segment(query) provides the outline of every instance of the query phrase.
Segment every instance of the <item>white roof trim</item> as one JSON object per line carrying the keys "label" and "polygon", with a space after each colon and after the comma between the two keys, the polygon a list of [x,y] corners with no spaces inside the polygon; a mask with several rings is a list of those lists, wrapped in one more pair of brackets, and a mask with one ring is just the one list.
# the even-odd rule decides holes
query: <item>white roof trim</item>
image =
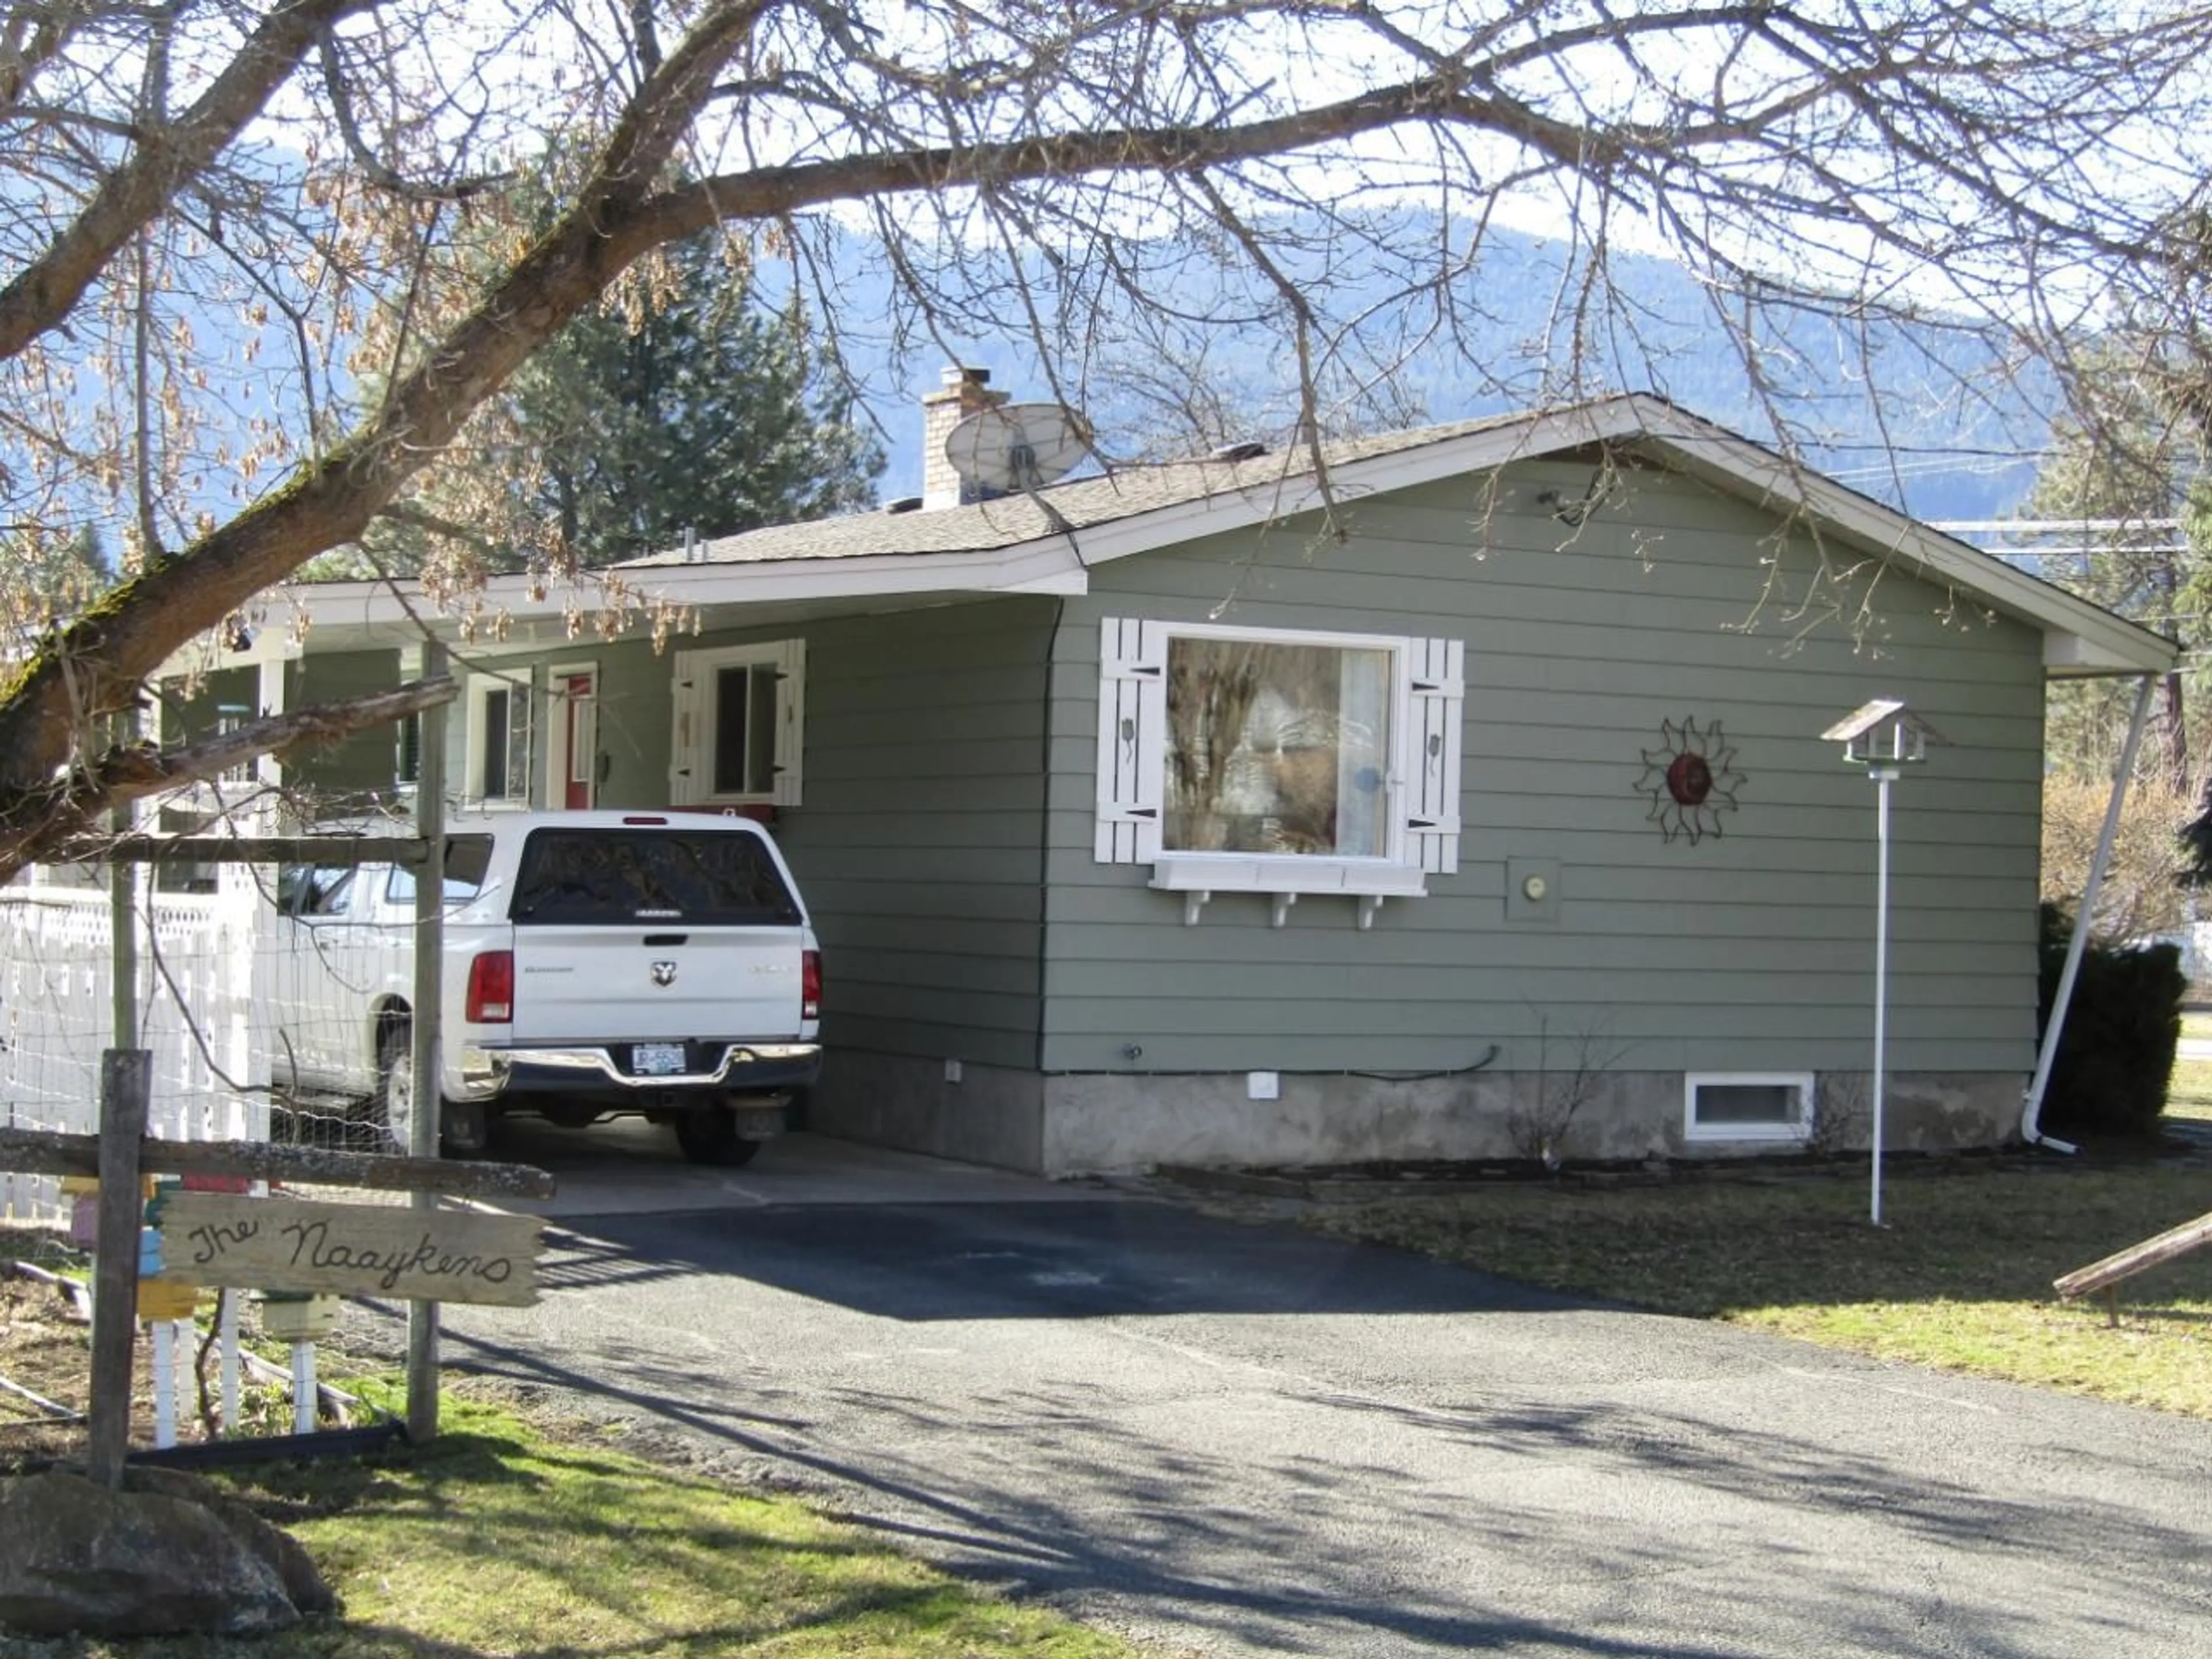
{"label": "white roof trim", "polygon": [[300,659],[305,652],[285,618],[277,618],[261,624],[248,625],[252,642],[242,649],[229,641],[222,627],[207,629],[176,651],[148,677],[154,681],[193,678],[221,672],[289,662]]}
{"label": "white roof trim", "polygon": [[[1084,566],[1063,536],[980,551],[748,563],[708,562],[634,567],[614,573],[642,606],[662,603],[698,606],[869,598],[907,594],[981,592],[1079,595],[1088,591]],[[419,597],[382,580],[306,584],[289,591],[319,627],[371,629],[423,624],[447,634],[458,631],[460,617],[433,611]],[[572,604],[590,611],[601,603],[591,572],[570,580],[551,580],[518,574],[491,577],[480,592],[483,610],[520,621],[566,615]]]}

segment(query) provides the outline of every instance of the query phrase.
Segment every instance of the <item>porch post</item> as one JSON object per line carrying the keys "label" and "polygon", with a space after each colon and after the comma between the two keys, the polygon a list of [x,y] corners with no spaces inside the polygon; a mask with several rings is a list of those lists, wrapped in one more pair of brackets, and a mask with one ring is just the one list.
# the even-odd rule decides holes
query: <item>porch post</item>
{"label": "porch post", "polygon": [[[286,661],[281,654],[263,655],[258,665],[257,702],[261,714],[265,717],[284,714],[288,706]],[[283,768],[275,753],[264,753],[255,758],[255,781],[266,790],[280,789],[283,782]]]}

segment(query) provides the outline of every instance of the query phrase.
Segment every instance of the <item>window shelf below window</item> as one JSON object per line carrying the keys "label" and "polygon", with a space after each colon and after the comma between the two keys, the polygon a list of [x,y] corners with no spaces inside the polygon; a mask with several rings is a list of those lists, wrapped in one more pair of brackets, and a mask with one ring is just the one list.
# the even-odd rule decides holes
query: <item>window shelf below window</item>
{"label": "window shelf below window", "polygon": [[1358,898],[1358,926],[1368,929],[1385,897],[1425,896],[1425,877],[1422,869],[1371,860],[1317,858],[1248,858],[1218,854],[1162,854],[1153,860],[1151,887],[1184,894],[1184,925],[1195,926],[1206,904],[1216,892],[1258,892],[1272,897],[1272,926],[1285,927],[1291,906],[1304,895],[1338,895]]}

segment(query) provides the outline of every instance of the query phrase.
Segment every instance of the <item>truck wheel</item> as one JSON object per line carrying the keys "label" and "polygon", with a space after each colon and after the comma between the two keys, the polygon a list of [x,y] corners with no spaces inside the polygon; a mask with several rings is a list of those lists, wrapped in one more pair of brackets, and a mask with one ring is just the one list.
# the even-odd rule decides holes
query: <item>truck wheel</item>
{"label": "truck wheel", "polygon": [[[380,1042],[376,1106],[378,1127],[390,1144],[387,1149],[406,1157],[411,1153],[411,1125],[416,1100],[410,1025],[403,1022],[388,1026]],[[440,1102],[440,1146],[444,1154],[454,1157],[477,1156],[485,1151],[490,1137],[490,1108],[485,1102]]]}
{"label": "truck wheel", "polygon": [[488,1148],[491,1138],[492,1110],[487,1101],[462,1101],[446,1099],[441,1104],[441,1150],[448,1157],[465,1158],[481,1156]]}
{"label": "truck wheel", "polygon": [[395,1150],[401,1157],[409,1154],[416,1094],[410,1024],[402,1021],[386,1026],[380,1043],[375,1104],[375,1125],[388,1143],[386,1150]]}
{"label": "truck wheel", "polygon": [[737,1134],[735,1115],[726,1107],[714,1106],[684,1111],[675,1117],[673,1126],[678,1145],[687,1160],[695,1164],[727,1168],[741,1167],[751,1160],[762,1142],[742,1139]]}

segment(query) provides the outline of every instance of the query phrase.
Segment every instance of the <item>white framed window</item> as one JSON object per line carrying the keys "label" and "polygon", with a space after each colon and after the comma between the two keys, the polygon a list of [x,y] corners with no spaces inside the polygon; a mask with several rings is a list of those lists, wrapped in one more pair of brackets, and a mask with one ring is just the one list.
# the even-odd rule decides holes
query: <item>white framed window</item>
{"label": "white framed window", "polygon": [[1277,922],[1296,894],[1339,892],[1371,899],[1425,892],[1425,874],[1457,870],[1464,651],[1462,641],[1107,619],[1103,630],[1096,859],[1152,866],[1153,885],[1192,894],[1239,890],[1278,894]]}
{"label": "white framed window", "polygon": [[670,801],[676,805],[798,805],[801,798],[804,714],[805,641],[792,640],[676,653]]}
{"label": "white framed window", "polygon": [[530,803],[534,749],[533,681],[530,670],[519,669],[507,672],[475,674],[470,678],[465,799],[484,806],[526,807]]}
{"label": "white framed window", "polygon": [[1814,1077],[1809,1073],[1689,1073],[1685,1078],[1685,1135],[1689,1141],[1802,1141],[1811,1133],[1814,1109]]}

